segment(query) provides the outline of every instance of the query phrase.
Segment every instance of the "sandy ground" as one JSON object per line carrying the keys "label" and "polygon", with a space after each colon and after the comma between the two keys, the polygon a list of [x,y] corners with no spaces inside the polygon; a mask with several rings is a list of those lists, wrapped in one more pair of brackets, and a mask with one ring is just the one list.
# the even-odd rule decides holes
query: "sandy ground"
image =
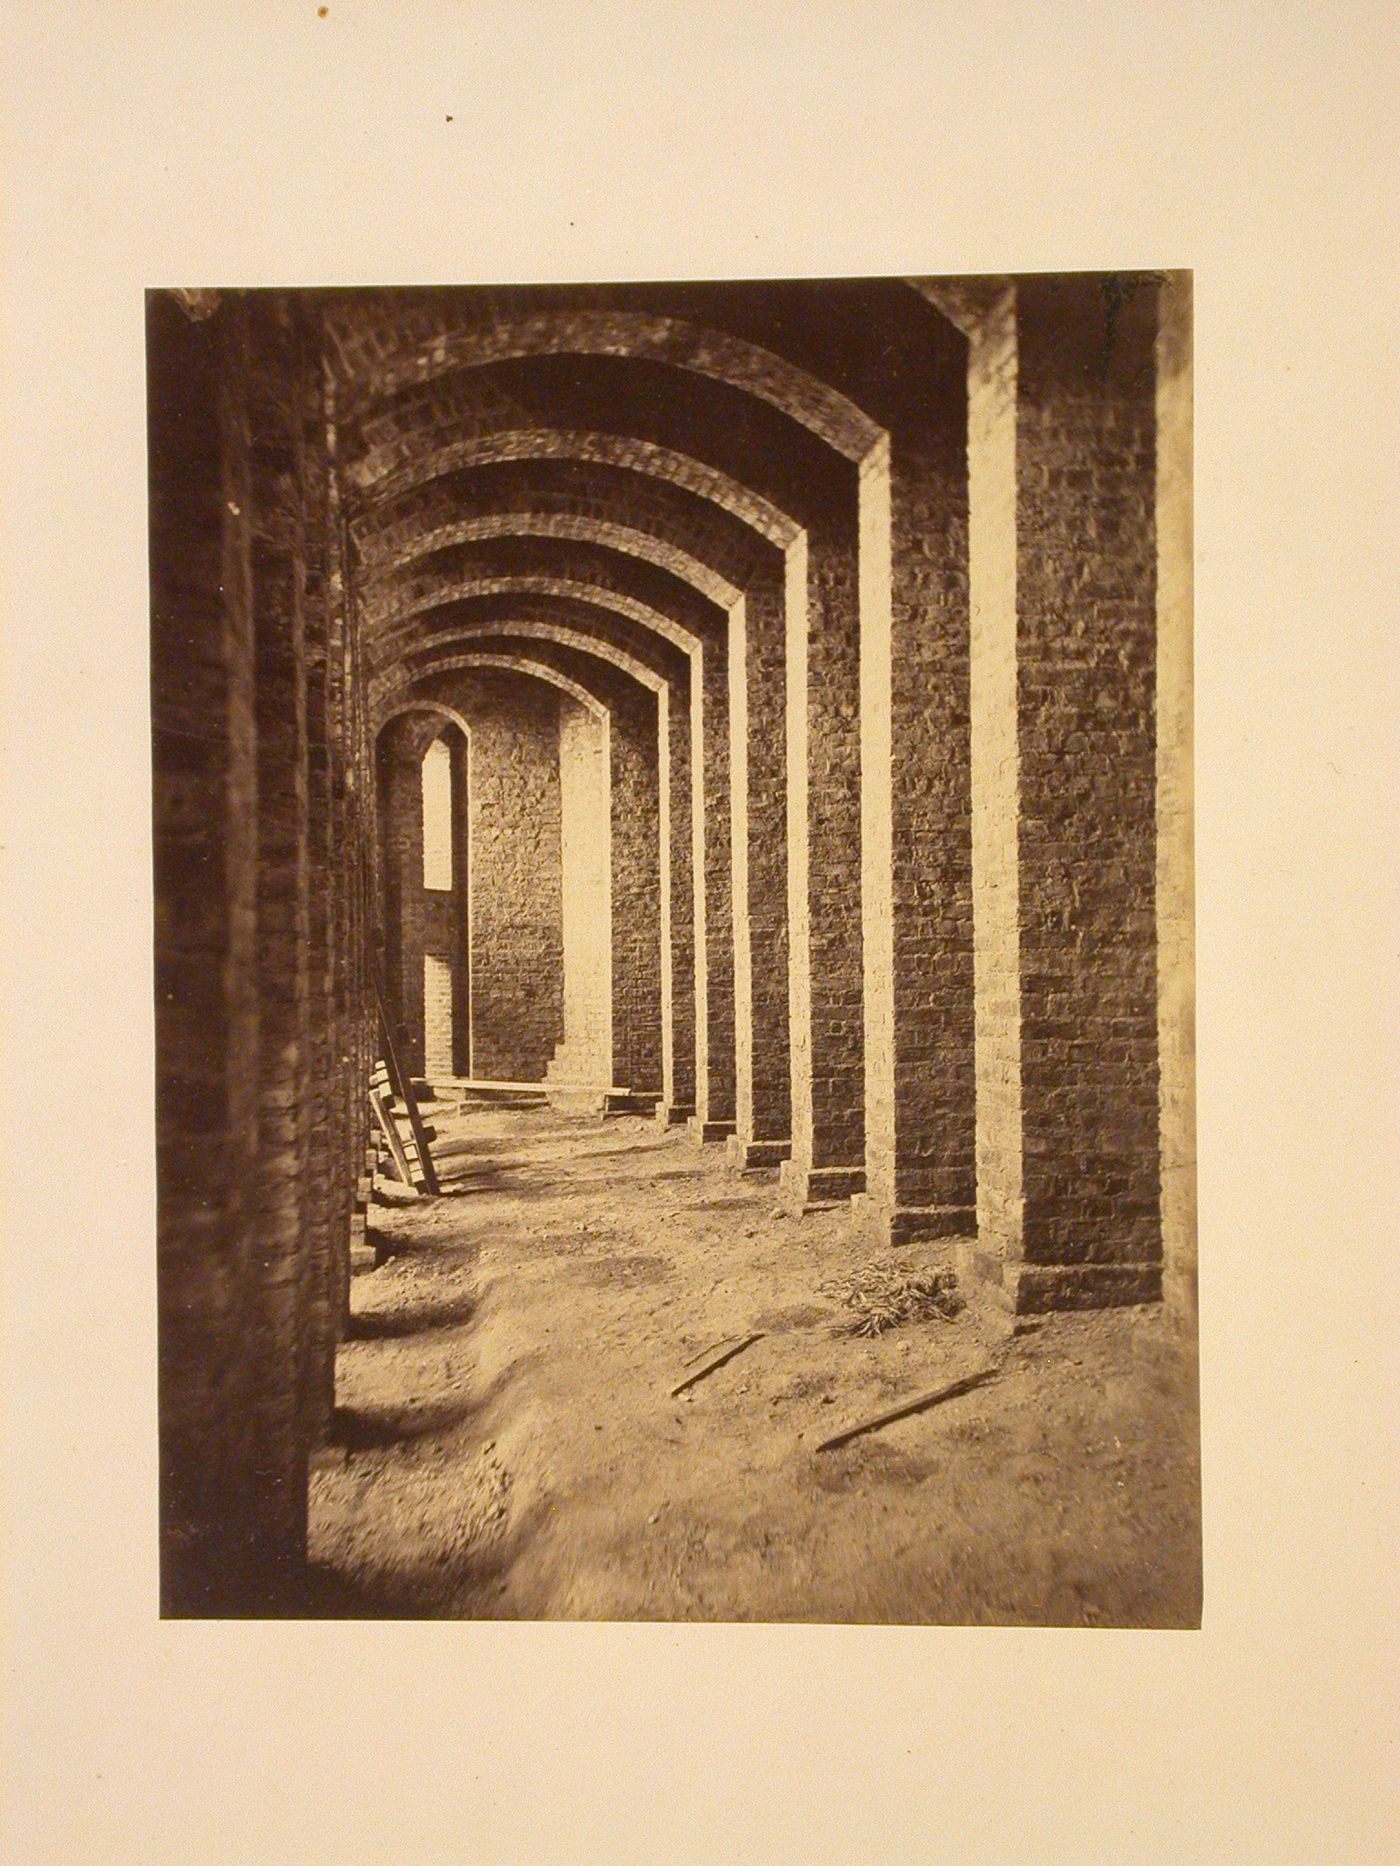
{"label": "sandy ground", "polygon": [[[317,1457],[311,1494],[312,1613],[354,1616],[982,1623],[1181,1627],[1197,1622],[1201,1594],[1195,1365],[1158,1308],[1050,1318],[1013,1337],[976,1314],[904,1325],[870,1341],[840,1333],[841,1311],[826,1286],[871,1256],[841,1212],[793,1220],[777,1211],[774,1185],[736,1178],[721,1155],[639,1119],[572,1120],[544,1111],[435,1112],[444,1197],[371,1213],[385,1260],[354,1275],[352,1336],[340,1349],[335,1442]],[[831,1451],[819,1441],[902,1400],[990,1366],[997,1377],[970,1392]],[[762,1338],[677,1399],[668,1394],[725,1336]]]}

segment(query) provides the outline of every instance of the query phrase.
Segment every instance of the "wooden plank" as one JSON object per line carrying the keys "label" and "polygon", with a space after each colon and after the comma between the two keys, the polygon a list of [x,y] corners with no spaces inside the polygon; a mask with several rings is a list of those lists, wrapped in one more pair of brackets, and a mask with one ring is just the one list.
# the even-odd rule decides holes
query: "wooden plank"
{"label": "wooden plank", "polygon": [[739,1339],[736,1335],[730,1335],[714,1341],[687,1358],[681,1365],[687,1369],[709,1354]]}
{"label": "wooden plank", "polygon": [[396,1173],[405,1185],[412,1185],[411,1172],[402,1141],[392,1114],[385,1106],[381,1095],[372,1089],[369,1096],[370,1104],[381,1130],[388,1144]]}
{"label": "wooden plank", "polygon": [[395,1097],[403,1102],[420,1161],[422,1184],[428,1192],[435,1195],[441,1191],[411,1083],[400,1068],[387,1015],[376,964],[374,971],[373,984],[384,1047],[383,1061],[388,1070],[390,1085]]}
{"label": "wooden plank", "polygon": [[818,1444],[814,1449],[820,1451],[837,1448],[864,1434],[932,1407],[937,1404],[970,1391],[997,1377],[997,1368],[988,1367],[941,1388],[918,1396],[900,1405],[838,1433]]}
{"label": "wooden plank", "polygon": [[703,1366],[670,1390],[670,1397],[674,1398],[718,1369],[756,1342],[765,1337],[759,1332],[746,1336],[733,1345],[712,1356]]}

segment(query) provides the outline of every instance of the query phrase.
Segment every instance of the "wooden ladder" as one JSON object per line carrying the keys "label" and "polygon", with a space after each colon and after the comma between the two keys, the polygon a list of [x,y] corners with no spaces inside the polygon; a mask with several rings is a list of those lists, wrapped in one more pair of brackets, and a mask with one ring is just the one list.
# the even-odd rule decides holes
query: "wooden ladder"
{"label": "wooden ladder", "polygon": [[[412,1083],[400,1067],[376,969],[374,987],[383,1051],[372,1072],[369,1093],[371,1109],[397,1174],[404,1183],[437,1196],[441,1191],[429,1145],[429,1134],[422,1121]],[[407,1127],[400,1125],[396,1105],[402,1105]]]}

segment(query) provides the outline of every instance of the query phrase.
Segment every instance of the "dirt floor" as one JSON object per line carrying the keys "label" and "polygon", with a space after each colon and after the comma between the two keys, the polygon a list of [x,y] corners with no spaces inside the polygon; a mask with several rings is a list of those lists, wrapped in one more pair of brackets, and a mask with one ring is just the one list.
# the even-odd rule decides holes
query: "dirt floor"
{"label": "dirt floor", "polygon": [[[1014,1336],[975,1312],[899,1326],[871,1340],[849,1336],[830,1285],[871,1258],[845,1213],[784,1217],[773,1184],[736,1178],[722,1154],[639,1118],[570,1119],[542,1110],[434,1111],[443,1197],[370,1212],[384,1260],[353,1277],[351,1338],[340,1348],[335,1443],[318,1456],[311,1491],[312,1612],[345,1616],[964,1623],[1184,1627],[1198,1622],[1201,1588],[1195,1363],[1157,1308],[1051,1317]],[[991,1367],[994,1379],[833,1451],[815,1449],[824,1438],[920,1393]],[[668,1394],[727,1337],[762,1337],[676,1399]]]}

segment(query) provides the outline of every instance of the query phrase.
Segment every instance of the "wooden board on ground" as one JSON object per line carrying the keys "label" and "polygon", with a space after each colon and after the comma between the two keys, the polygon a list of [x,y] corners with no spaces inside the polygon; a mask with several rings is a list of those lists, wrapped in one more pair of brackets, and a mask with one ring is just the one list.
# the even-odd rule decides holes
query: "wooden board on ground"
{"label": "wooden board on ground", "polygon": [[710,1375],[753,1344],[764,1338],[761,1332],[755,1332],[741,1339],[735,1345],[724,1347],[710,1357],[703,1366],[685,1378],[670,1390],[670,1397],[675,1398]]}
{"label": "wooden board on ground", "polygon": [[996,1378],[999,1369],[989,1366],[931,1392],[922,1394],[831,1436],[814,1447],[817,1452],[836,1449],[865,1434],[928,1409],[942,1402],[962,1395]]}

